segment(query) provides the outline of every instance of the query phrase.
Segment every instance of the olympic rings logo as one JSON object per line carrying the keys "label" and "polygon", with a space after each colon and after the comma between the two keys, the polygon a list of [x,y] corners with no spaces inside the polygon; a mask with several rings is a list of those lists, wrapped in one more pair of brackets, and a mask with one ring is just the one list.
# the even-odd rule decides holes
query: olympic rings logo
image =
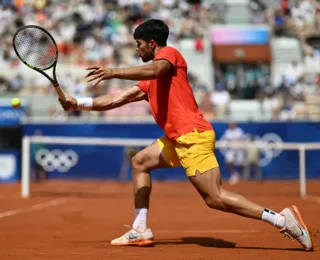
{"label": "olympic rings logo", "polygon": [[46,149],[39,149],[36,153],[35,158],[36,162],[40,165],[48,172],[52,172],[56,170],[61,173],[64,173],[68,171],[78,163],[78,156],[76,152],[72,150],[69,150],[63,151],[59,149],[55,149],[51,151],[50,151]]}
{"label": "olympic rings logo", "polygon": [[[283,151],[281,148],[283,141],[280,136],[274,133],[267,133],[261,137],[256,135],[254,135],[255,139],[256,142],[266,144],[271,144],[271,143],[275,144],[276,148],[275,149],[267,148],[265,147],[260,150],[261,155],[260,162],[260,166],[263,167],[269,165],[272,161],[274,159],[279,156]],[[221,149],[221,152],[224,156],[228,149],[229,148],[225,149]],[[245,136],[248,141],[250,134],[246,134]]]}
{"label": "olympic rings logo", "polygon": [[281,145],[283,142],[280,136],[274,133],[269,133],[267,134],[266,134],[260,138],[259,136],[256,136],[256,140],[265,144],[275,144],[276,148],[275,149],[267,148],[266,147],[261,149],[262,158],[260,160],[260,166],[263,167],[271,163],[272,160],[277,157],[282,153]]}

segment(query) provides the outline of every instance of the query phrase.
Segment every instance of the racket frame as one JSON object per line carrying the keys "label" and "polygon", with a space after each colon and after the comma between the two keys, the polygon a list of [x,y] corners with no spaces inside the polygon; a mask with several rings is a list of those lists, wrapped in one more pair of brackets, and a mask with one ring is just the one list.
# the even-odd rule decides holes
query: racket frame
{"label": "racket frame", "polygon": [[[56,69],[58,58],[58,48],[56,43],[54,39],[50,33],[45,29],[39,26],[35,25],[27,25],[19,28],[14,35],[13,40],[13,47],[15,52],[18,57],[25,65],[34,70],[42,74],[43,75],[51,82],[55,89],[59,97],[62,101],[65,101],[66,99],[64,92],[60,86],[56,76]],[[19,54],[15,45],[15,40],[18,33],[27,28],[35,28],[41,30],[49,36],[49,37],[53,42],[56,48],[56,59],[53,64],[48,67],[42,69],[31,65],[26,62]],[[44,71],[49,69],[52,68],[53,66],[53,78],[52,78],[46,73]]]}

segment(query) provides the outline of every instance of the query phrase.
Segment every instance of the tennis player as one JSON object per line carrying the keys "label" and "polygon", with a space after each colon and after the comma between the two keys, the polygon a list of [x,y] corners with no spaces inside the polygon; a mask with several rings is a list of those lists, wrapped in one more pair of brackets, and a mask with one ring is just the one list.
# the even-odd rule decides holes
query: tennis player
{"label": "tennis player", "polygon": [[133,35],[137,45],[136,49],[143,62],[153,62],[143,66],[127,68],[110,68],[90,67],[87,76],[88,82],[94,82],[94,86],[98,85],[101,81],[116,78],[126,80],[138,80],[139,84],[114,95],[105,95],[94,98],[80,98],[68,97],[65,102],[60,102],[65,111],[82,110],[104,111],[117,108],[126,104],[143,100],[148,100],[153,117],[166,134],[135,155],[132,160],[135,213],[135,218],[130,230],[120,237],[111,241],[112,245],[123,246],[128,245],[145,246],[152,245],[154,241],[153,233],[147,225],[147,220],[151,190],[151,183],[150,172],[154,169],[176,167],[182,164],[190,181],[210,208],[240,215],[245,217],[264,221],[280,229],[280,232],[297,241],[308,251],[313,249],[312,242],[307,228],[297,208],[293,206],[284,209],[279,213],[262,206],[256,204],[241,196],[228,191],[223,188],[219,166],[214,153],[215,145],[215,133],[210,123],[204,119],[202,114],[197,105],[187,77],[187,63],[179,51],[165,45],[169,34],[169,28],[163,21],[151,19],[138,26]]}

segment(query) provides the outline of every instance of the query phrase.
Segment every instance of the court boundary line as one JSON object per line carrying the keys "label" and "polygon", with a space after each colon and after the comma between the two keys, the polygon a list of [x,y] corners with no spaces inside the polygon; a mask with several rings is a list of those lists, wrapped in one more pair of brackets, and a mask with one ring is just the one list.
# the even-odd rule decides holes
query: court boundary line
{"label": "court boundary line", "polygon": [[307,195],[305,199],[306,200],[307,200],[320,204],[320,197],[319,196]]}
{"label": "court boundary line", "polygon": [[71,201],[71,199],[65,198],[60,198],[58,199],[54,199],[39,203],[26,207],[19,208],[2,212],[0,212],[0,219],[2,219],[8,217],[19,215],[26,213],[32,212],[44,209],[49,208],[56,206],[61,205],[70,201]]}
{"label": "court boundary line", "polygon": [[245,234],[245,233],[249,234],[254,233],[258,233],[261,231],[257,230],[250,230],[232,229],[208,229],[182,230],[159,230],[155,229],[154,232],[159,233],[188,233],[207,234]]}

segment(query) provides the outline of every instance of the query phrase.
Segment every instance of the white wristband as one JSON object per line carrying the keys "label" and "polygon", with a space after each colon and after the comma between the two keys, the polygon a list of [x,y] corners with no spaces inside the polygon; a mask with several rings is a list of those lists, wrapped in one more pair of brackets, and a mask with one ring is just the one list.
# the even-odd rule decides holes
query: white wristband
{"label": "white wristband", "polygon": [[77,106],[78,110],[92,110],[93,104],[93,98],[76,98],[77,102]]}

